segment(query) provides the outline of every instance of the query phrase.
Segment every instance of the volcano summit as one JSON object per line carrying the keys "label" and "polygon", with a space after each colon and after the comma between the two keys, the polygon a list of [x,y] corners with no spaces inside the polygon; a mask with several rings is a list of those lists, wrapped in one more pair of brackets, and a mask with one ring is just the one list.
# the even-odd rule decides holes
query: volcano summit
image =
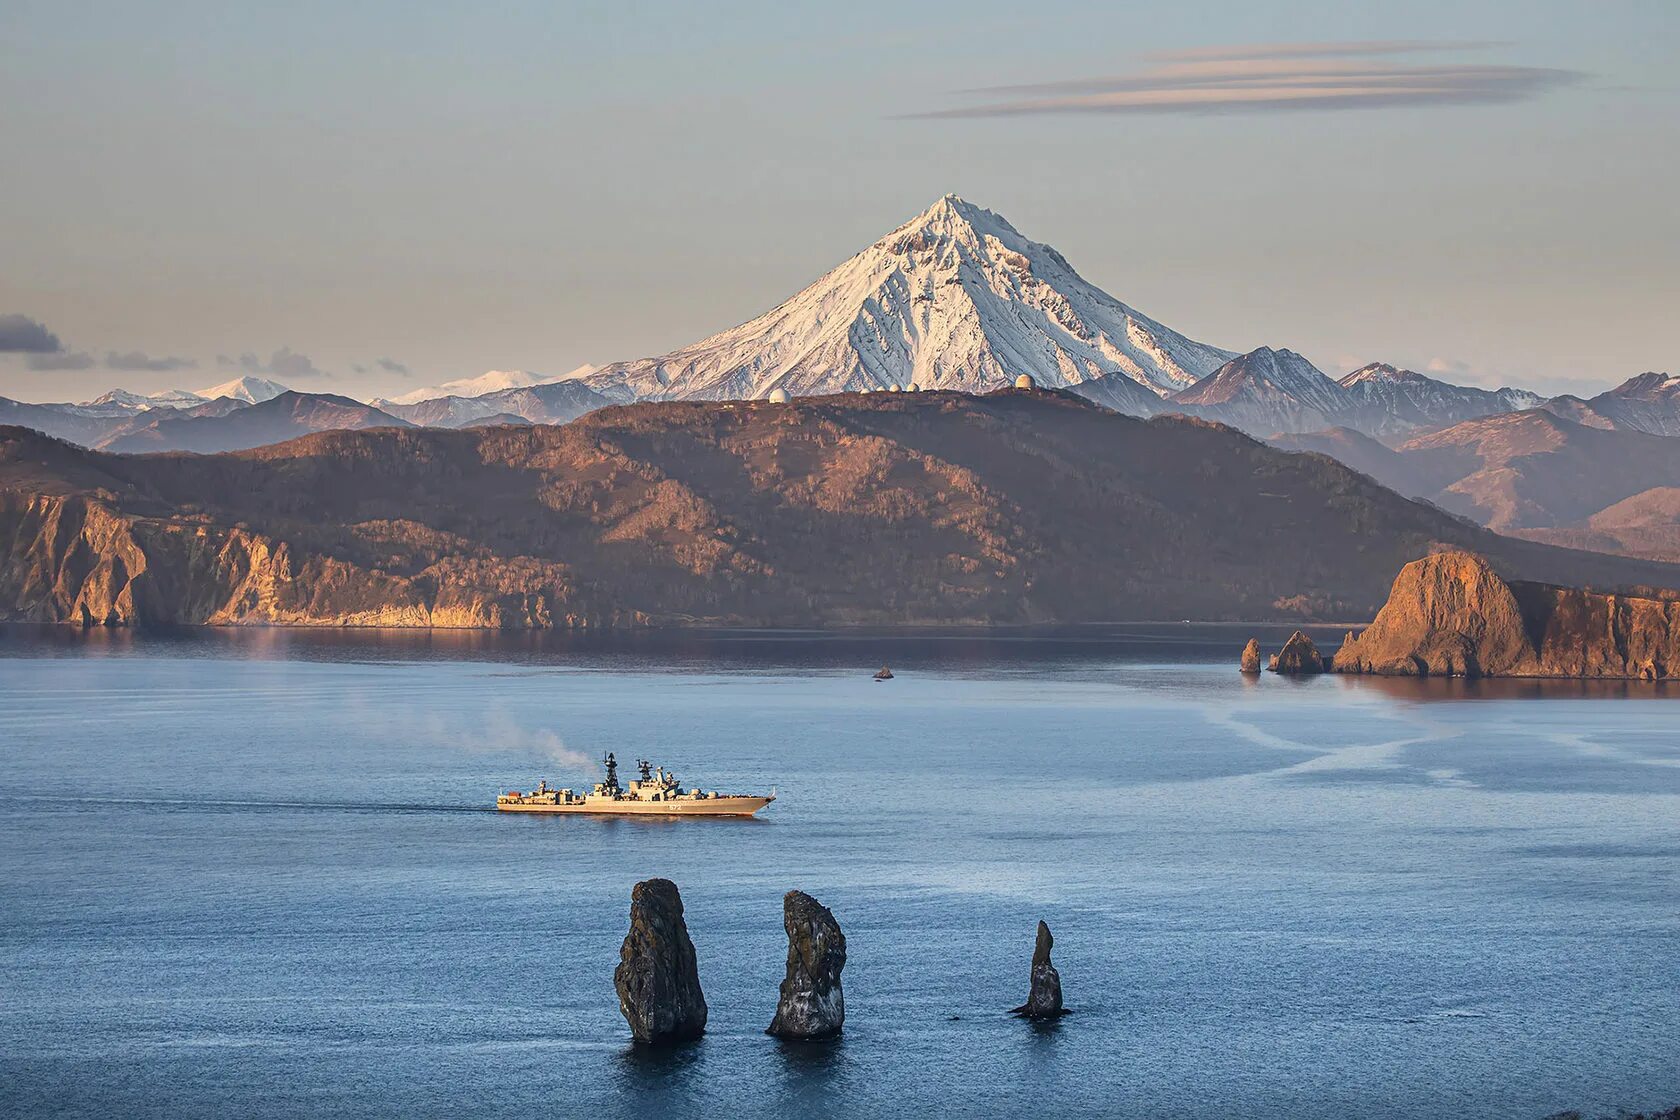
{"label": "volcano summit", "polygon": [[987,391],[1027,373],[1044,386],[1065,387],[1119,372],[1160,396],[1188,387],[1234,357],[1233,353],[1194,341],[1132,309],[1083,279],[1055,249],[1022,236],[1007,220],[952,193],[777,307],[743,324],[660,357],[615,364],[576,377],[613,400],[762,398],[777,387],[797,396],[893,387]]}

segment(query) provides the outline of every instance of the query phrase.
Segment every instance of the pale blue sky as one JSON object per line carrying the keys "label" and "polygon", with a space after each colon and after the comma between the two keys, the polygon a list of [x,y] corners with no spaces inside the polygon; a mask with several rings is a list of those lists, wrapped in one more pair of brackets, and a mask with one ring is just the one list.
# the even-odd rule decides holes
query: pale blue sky
{"label": "pale blue sky", "polygon": [[[550,371],[658,353],[757,315],[949,190],[1006,215],[1026,235],[1056,245],[1089,280],[1190,337],[1232,349],[1288,345],[1334,374],[1371,359],[1460,371],[1460,380],[1560,389],[1606,385],[1648,368],[1674,370],[1680,284],[1680,5],[1664,0],[1341,3],[1135,3],[557,4],[93,4],[0,0],[0,312],[38,320],[95,368],[32,371],[24,354],[0,354],[0,394],[31,399],[83,398],[117,383],[145,390],[226,380],[217,358],[289,350],[329,376],[293,378],[298,388],[387,393],[497,367]],[[1496,45],[1374,59],[1378,64],[1545,69],[1585,75],[1517,90],[1508,101],[1228,113],[1059,112],[952,118],[914,116],[1027,97],[960,90],[1153,74],[1160,54],[1234,45],[1416,41]],[[197,368],[106,370],[108,353],[135,367],[177,355]]]}

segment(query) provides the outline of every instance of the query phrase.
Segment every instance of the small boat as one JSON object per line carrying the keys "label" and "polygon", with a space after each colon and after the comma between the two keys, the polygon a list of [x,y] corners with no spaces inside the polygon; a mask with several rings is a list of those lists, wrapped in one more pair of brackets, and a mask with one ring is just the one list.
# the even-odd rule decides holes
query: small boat
{"label": "small boat", "polygon": [[884,681],[893,679],[894,675],[888,666],[883,665],[881,669],[873,675],[873,679],[877,681]]}
{"label": "small boat", "polygon": [[605,757],[606,778],[587,793],[579,794],[570,789],[550,789],[543,780],[534,791],[504,793],[497,797],[496,810],[509,812],[681,816],[751,816],[776,799],[774,790],[768,795],[718,793],[697,788],[683,790],[676,776],[660,766],[656,771],[645,759],[637,762],[640,778],[622,787],[618,781],[616,758],[611,752]]}

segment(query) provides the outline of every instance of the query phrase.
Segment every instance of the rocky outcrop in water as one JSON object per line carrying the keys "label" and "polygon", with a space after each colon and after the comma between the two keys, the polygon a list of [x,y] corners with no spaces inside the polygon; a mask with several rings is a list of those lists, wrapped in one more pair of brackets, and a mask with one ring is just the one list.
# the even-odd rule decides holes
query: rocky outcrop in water
{"label": "rocky outcrop in water", "polygon": [[1370,626],[1356,636],[1350,633],[1333,661],[1336,672],[1416,676],[1487,676],[1669,679],[1680,675],[1680,596],[1673,592],[1621,595],[1503,579],[1485,559],[1467,553],[1447,551],[1406,565],[1396,579],[1389,598]]}
{"label": "rocky outcrop in water", "polygon": [[778,1006],[767,1033],[786,1040],[815,1040],[833,1037],[841,1031],[845,1019],[841,974],[846,958],[846,940],[832,913],[810,896],[800,891],[789,891],[784,898],[784,924],[789,944],[785,977],[781,985]]}
{"label": "rocky outcrop in water", "polygon": [[1240,666],[1241,673],[1256,674],[1261,671],[1261,650],[1257,638],[1251,638],[1245,646],[1242,652]]}
{"label": "rocky outcrop in water", "polygon": [[640,882],[633,888],[629,930],[621,948],[621,961],[613,974],[622,1012],[636,1041],[644,1043],[674,1042],[695,1038],[704,1032],[708,1011],[699,982],[696,955],[684,921],[683,907],[677,887],[671,881],[658,878]]}
{"label": "rocky outcrop in water", "polygon": [[1303,675],[1324,673],[1328,670],[1325,661],[1310,638],[1301,631],[1296,631],[1289,638],[1280,652],[1272,656],[1267,667],[1271,671],[1283,674]]}
{"label": "rocky outcrop in water", "polygon": [[1013,1009],[1011,1013],[1033,1020],[1046,1020],[1059,1017],[1065,1013],[1059,975],[1051,961],[1053,937],[1046,923],[1041,920],[1038,924],[1035,948],[1032,961],[1029,997],[1025,1004]]}

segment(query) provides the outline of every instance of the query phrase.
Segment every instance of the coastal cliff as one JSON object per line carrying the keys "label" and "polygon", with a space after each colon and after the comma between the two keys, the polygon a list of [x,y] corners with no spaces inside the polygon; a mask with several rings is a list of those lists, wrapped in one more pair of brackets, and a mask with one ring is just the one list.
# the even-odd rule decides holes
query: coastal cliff
{"label": "coastal cliff", "polygon": [[1673,592],[1617,594],[1503,579],[1484,558],[1463,552],[1444,552],[1415,561],[1402,568],[1388,599],[1370,626],[1356,636],[1351,631],[1332,662],[1335,672],[1417,676],[1631,678],[1653,680],[1680,677],[1680,597]]}
{"label": "coastal cliff", "polygon": [[81,495],[24,497],[0,492],[0,619],[95,626],[244,624],[521,629],[638,623],[638,617],[592,617],[569,610],[570,586],[564,566],[523,557],[498,563],[449,556],[406,577],[326,555],[296,552],[286,543],[241,528],[125,515],[102,501]]}

